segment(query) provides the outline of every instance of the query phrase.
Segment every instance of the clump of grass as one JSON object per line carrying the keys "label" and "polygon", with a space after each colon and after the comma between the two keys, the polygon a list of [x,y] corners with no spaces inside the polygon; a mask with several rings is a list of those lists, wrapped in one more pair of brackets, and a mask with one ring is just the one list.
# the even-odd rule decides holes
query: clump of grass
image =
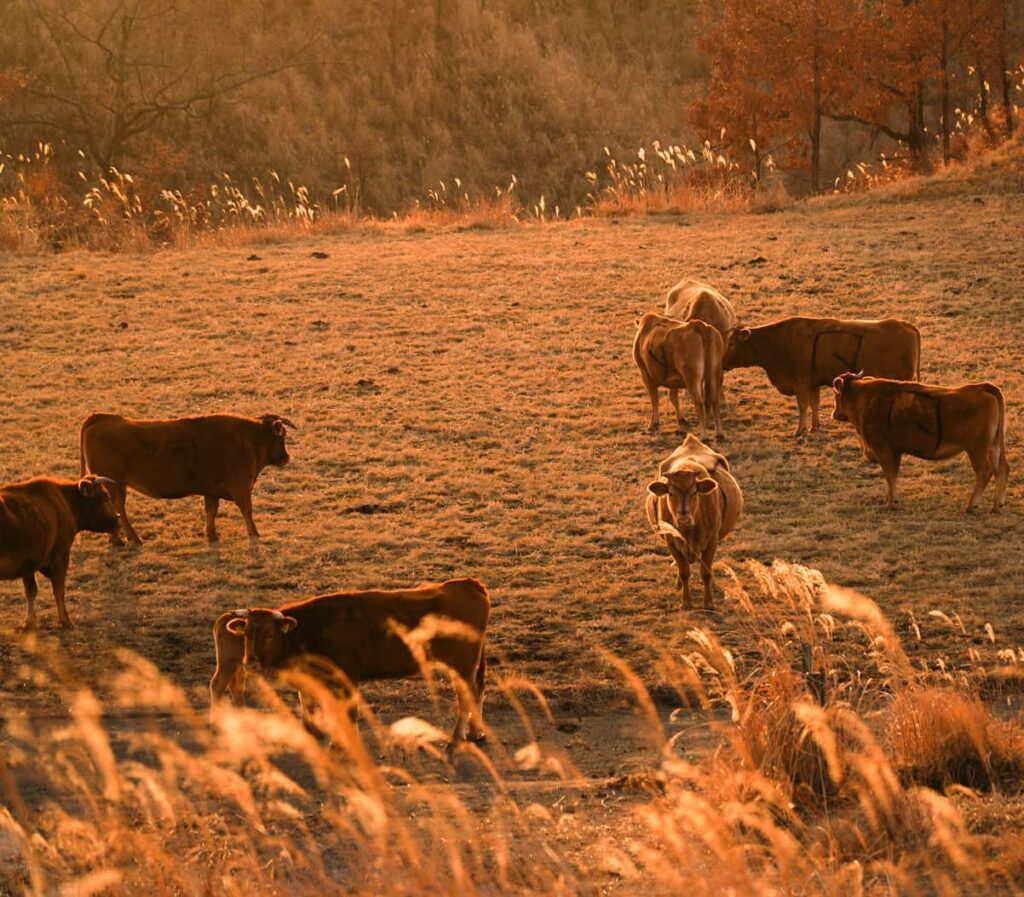
{"label": "clump of grass", "polygon": [[[311,698],[325,739],[308,732],[275,688],[254,677],[249,686],[250,709],[219,707],[210,718],[148,661],[121,651],[106,706],[36,647],[35,682],[63,693],[71,714],[57,726],[14,716],[5,722],[0,770],[0,888],[15,893],[139,893],[311,894],[341,890],[353,894],[590,894],[607,873],[651,894],[812,894],[907,892],[976,893],[1010,879],[1015,861],[987,851],[951,798],[934,789],[952,783],[1019,787],[1024,728],[996,720],[955,682],[928,684],[908,664],[893,629],[873,601],[827,585],[817,572],[777,561],[771,568],[749,564],[749,580],[734,574],[726,598],[747,612],[739,626],[752,652],[737,656],[708,628],[691,630],[688,654],[664,658],[663,673],[679,694],[730,710],[717,751],[684,760],[680,736],[668,737],[655,699],[630,666],[606,654],[632,694],[661,753],[658,768],[597,783],[548,752],[521,694],[531,695],[551,724],[550,712],[537,685],[511,676],[493,683],[520,719],[523,744],[462,747],[450,762],[438,745],[443,735],[425,720],[406,718],[387,727],[363,707],[363,732],[356,730],[346,701],[306,671],[288,673],[282,684]],[[579,844],[563,839],[551,809],[522,797],[507,771],[548,775],[565,794],[607,788],[637,794],[628,835],[610,830],[578,861]],[[848,664],[818,680],[836,639],[860,641]]]}
{"label": "clump of grass", "polygon": [[988,707],[976,696],[957,689],[915,686],[896,693],[886,716],[886,741],[897,769],[906,780],[943,790],[952,784],[978,789],[1000,788],[1016,790],[1024,786],[1024,733],[1018,723],[994,719]]}

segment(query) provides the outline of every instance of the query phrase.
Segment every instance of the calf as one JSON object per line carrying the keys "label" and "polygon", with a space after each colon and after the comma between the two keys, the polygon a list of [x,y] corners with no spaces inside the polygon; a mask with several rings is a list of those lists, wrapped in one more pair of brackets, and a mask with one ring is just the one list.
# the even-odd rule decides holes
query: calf
{"label": "calf", "polygon": [[82,531],[114,533],[118,526],[118,518],[107,490],[114,483],[103,477],[87,476],[77,481],[42,477],[0,486],[0,579],[22,579],[27,603],[25,628],[34,628],[36,624],[35,600],[39,591],[35,576],[38,571],[50,579],[61,628],[73,626],[65,605],[65,586],[71,548],[78,533]]}
{"label": "calf", "polygon": [[699,558],[704,590],[704,605],[713,608],[713,564],[719,541],[733,530],[742,510],[743,497],[726,458],[708,447],[692,434],[688,434],[683,444],[659,465],[658,478],[648,485],[645,508],[648,520],[655,532],[663,537],[677,568],[677,585],[682,587],[684,608],[690,608],[692,601],[689,581],[692,564]]}
{"label": "calf", "polygon": [[714,420],[717,435],[724,435],[720,414],[720,397],[723,373],[722,365],[723,345],[722,337],[715,328],[699,320],[681,323],[659,313],[647,313],[637,321],[633,349],[633,357],[648,393],[651,405],[651,419],[647,430],[654,433],[660,428],[659,387],[667,387],[681,429],[685,425],[679,403],[678,390],[685,389],[689,392],[699,419],[702,436],[706,437],[709,422]]}
{"label": "calf", "polygon": [[[486,673],[485,634],[491,608],[486,587],[475,579],[461,579],[397,590],[375,590],[329,594],[283,605],[277,609],[242,609],[220,616],[214,626],[217,667],[210,685],[212,703],[218,701],[227,689],[240,704],[245,672],[270,672],[319,658],[340,671],[353,688],[366,681],[411,677],[422,673],[422,659],[439,662],[450,669],[457,695],[459,712],[450,747],[468,738],[479,741],[484,738],[482,705]],[[423,657],[415,656],[422,647]]]}
{"label": "calf", "polygon": [[1005,443],[1005,401],[1000,389],[991,383],[973,383],[954,388],[927,386],[920,383],[870,377],[848,372],[834,379],[835,406],[833,419],[853,423],[866,457],[882,467],[888,486],[886,506],[894,510],[898,505],[897,480],[902,456],[906,454],[929,460],[941,460],[967,452],[977,480],[966,510],[976,510],[989,481],[995,476],[994,512],[1004,505],[1009,472]]}
{"label": "calf", "polygon": [[[257,539],[259,534],[252,517],[252,492],[257,478],[266,465],[282,467],[290,461],[285,444],[285,427],[295,427],[288,419],[269,414],[257,419],[228,415],[219,415],[163,420],[135,420],[112,414],[91,414],[82,424],[80,436],[81,470],[101,474],[117,482],[111,492],[126,535],[132,542],[142,543],[127,516],[125,504],[128,488],[152,498],[173,499],[197,495],[204,496],[207,541],[217,542],[216,519],[221,499],[235,502],[243,516],[250,539]],[[112,533],[112,541],[120,543],[120,538]]]}
{"label": "calf", "polygon": [[800,418],[796,436],[808,433],[808,410],[811,417],[809,430],[813,432],[819,428],[820,387],[829,385],[843,372],[861,369],[874,376],[908,379],[918,376],[920,357],[920,333],[914,325],[897,320],[866,321],[803,317],[791,317],[760,327],[736,329],[731,336],[723,358],[723,370],[754,366],[764,368],[773,386],[784,395],[797,397]]}

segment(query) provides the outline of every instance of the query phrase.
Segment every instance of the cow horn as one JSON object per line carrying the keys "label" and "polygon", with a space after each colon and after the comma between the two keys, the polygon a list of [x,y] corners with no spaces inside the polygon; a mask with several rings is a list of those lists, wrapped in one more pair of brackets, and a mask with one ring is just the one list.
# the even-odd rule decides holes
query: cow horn
{"label": "cow horn", "polygon": [[280,611],[275,610],[271,612],[276,620],[284,620],[284,614]]}
{"label": "cow horn", "polygon": [[244,618],[248,617],[250,613],[249,609],[243,609],[237,609],[232,612],[236,617]]}
{"label": "cow horn", "polygon": [[113,479],[108,477],[102,476],[94,476],[94,482],[101,484],[108,485],[116,486],[117,482]]}
{"label": "cow horn", "polygon": [[293,422],[287,418],[278,416],[278,420],[286,426],[294,430],[297,430],[297,426]]}

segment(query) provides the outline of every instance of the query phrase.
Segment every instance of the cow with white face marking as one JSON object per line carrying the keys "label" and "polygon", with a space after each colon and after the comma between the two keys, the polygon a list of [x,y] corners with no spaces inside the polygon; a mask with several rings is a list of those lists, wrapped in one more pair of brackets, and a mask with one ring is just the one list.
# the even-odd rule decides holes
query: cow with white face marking
{"label": "cow with white face marking", "polygon": [[683,444],[659,465],[658,478],[648,485],[645,506],[647,518],[655,532],[662,536],[677,567],[677,586],[681,586],[683,607],[688,608],[693,604],[689,581],[692,565],[699,562],[703,583],[705,608],[713,608],[713,565],[719,542],[733,530],[742,510],[743,498],[727,459],[704,444],[694,434],[688,434]]}

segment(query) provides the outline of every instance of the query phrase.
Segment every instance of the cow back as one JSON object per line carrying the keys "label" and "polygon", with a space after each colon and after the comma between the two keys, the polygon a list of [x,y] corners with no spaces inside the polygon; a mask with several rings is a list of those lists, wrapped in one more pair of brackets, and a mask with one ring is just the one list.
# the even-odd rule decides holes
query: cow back
{"label": "cow back", "polygon": [[292,655],[315,654],[330,660],[355,683],[380,679],[401,678],[416,675],[421,669],[415,650],[410,650],[409,633],[413,633],[412,641],[423,646],[428,659],[438,660],[460,671],[472,669],[479,655],[489,615],[489,601],[485,588],[475,580],[455,580],[406,590],[376,590],[320,596],[279,608],[282,612],[295,618],[299,624],[293,632]]}
{"label": "cow back", "polygon": [[11,579],[45,567],[55,554],[69,551],[77,532],[74,515],[57,482],[44,478],[0,486],[0,579]]}
{"label": "cow back", "polygon": [[260,470],[253,440],[258,430],[257,422],[229,415],[218,415],[170,420],[133,420],[113,415],[93,415],[83,424],[81,440],[84,467],[94,473],[114,479],[149,497],[171,499],[195,495],[211,495],[226,499],[232,498],[232,485],[250,485]]}

